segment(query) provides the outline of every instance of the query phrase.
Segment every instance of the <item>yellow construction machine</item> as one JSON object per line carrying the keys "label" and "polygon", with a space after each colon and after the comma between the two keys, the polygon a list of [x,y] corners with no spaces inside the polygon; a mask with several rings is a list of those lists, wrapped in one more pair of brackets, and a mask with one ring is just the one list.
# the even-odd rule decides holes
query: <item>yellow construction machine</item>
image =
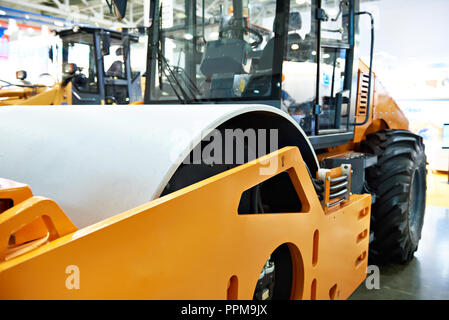
{"label": "yellow construction machine", "polygon": [[51,86],[36,84],[25,83],[26,71],[20,71],[16,73],[20,83],[16,84],[3,81],[7,84],[0,88],[0,106],[11,105],[77,105],[128,104],[142,100],[141,74],[131,68],[130,54],[132,45],[138,43],[138,36],[127,32],[97,27],[81,27],[77,26],[73,28],[56,32],[61,41],[60,46],[56,45],[50,48],[50,59],[55,59],[57,55],[62,56],[61,70],[63,79]]}
{"label": "yellow construction machine", "polygon": [[4,107],[0,109],[0,179],[0,299],[347,299],[365,279],[369,260],[378,263],[408,263],[418,247],[424,217],[426,184],[426,160],[422,139],[408,131],[408,121],[372,71],[372,53],[369,66],[358,61],[359,1],[296,1],[236,0],[212,1],[186,0],[164,9],[164,1],[154,0],[152,4],[145,97],[143,106]]}

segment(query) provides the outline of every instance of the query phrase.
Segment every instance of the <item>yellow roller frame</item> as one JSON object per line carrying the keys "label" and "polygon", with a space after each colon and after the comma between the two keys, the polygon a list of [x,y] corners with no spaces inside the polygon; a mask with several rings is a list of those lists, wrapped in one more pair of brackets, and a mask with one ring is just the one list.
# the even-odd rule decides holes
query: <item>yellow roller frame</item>
{"label": "yellow roller frame", "polygon": [[[0,214],[0,299],[252,299],[258,278],[264,264],[276,248],[287,243],[293,260],[293,282],[291,299],[347,299],[366,276],[371,195],[352,195],[345,205],[330,214],[325,214],[321,206],[300,153],[296,147],[287,147],[270,154],[80,230],[76,229],[55,203],[44,198],[32,197]],[[302,203],[303,212],[238,215],[237,209],[243,191],[287,170]],[[44,244],[31,242],[32,250],[14,257],[13,247],[7,245],[10,235],[36,219],[43,219],[48,229],[47,236],[39,240]],[[267,163],[277,164],[277,169],[269,174],[261,175],[261,170],[266,170]],[[73,276],[77,285],[69,286]]]}

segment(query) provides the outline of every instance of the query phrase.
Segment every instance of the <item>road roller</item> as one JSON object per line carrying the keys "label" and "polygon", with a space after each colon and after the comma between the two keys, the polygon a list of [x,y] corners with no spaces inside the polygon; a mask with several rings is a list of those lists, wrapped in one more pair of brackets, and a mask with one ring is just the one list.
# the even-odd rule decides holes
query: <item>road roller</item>
{"label": "road roller", "polygon": [[[0,88],[0,106],[11,105],[79,105],[129,104],[142,100],[141,73],[131,68],[131,50],[139,41],[138,34],[129,33],[127,28],[121,31],[98,27],[77,26],[71,29],[66,29],[55,32],[58,37],[58,43],[50,46],[49,55],[50,63],[55,63],[61,71],[61,81],[57,82],[50,86],[39,84],[32,84],[26,80],[27,73],[23,70],[16,72],[17,83],[12,83],[0,80],[6,84]],[[50,76],[47,72],[40,76]]]}
{"label": "road roller", "polygon": [[[408,120],[372,71],[372,51],[369,65],[360,62],[358,49],[359,39],[359,21],[371,15],[360,11],[357,0],[341,1],[314,0],[300,1],[235,0],[221,1],[177,1],[175,6],[156,0],[151,5],[144,104],[135,106],[9,107],[0,108],[0,238],[0,298],[5,299],[291,299],[347,299],[365,279],[369,263],[408,263],[417,249],[424,218],[426,183],[426,159],[422,139],[408,131]],[[115,0],[116,8],[126,9],[126,2]]]}

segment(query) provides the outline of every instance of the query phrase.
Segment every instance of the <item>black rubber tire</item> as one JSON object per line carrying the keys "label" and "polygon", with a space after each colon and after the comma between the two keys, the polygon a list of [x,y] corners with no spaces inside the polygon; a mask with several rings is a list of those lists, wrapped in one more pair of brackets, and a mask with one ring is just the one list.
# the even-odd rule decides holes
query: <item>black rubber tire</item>
{"label": "black rubber tire", "polygon": [[367,169],[367,181],[369,189],[376,195],[376,201],[372,208],[371,217],[372,215],[371,229],[374,233],[374,239],[370,245],[370,263],[384,264],[389,263],[406,263],[413,259],[414,253],[418,247],[424,220],[426,190],[427,186],[426,181],[427,171],[424,145],[421,137],[404,130],[382,130],[382,131],[368,135],[366,140],[362,144],[362,151],[378,155],[378,164]]}

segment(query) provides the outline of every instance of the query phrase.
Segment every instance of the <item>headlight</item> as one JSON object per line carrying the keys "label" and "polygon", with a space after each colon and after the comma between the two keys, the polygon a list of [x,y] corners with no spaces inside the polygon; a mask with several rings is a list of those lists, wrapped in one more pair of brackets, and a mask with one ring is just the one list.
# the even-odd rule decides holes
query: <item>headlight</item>
{"label": "headlight", "polygon": [[16,71],[16,79],[21,80],[25,80],[27,76],[27,72],[23,70],[19,70],[21,71]]}
{"label": "headlight", "polygon": [[72,63],[65,63],[63,66],[63,73],[66,74],[74,74],[77,69],[77,68],[76,64]]}

